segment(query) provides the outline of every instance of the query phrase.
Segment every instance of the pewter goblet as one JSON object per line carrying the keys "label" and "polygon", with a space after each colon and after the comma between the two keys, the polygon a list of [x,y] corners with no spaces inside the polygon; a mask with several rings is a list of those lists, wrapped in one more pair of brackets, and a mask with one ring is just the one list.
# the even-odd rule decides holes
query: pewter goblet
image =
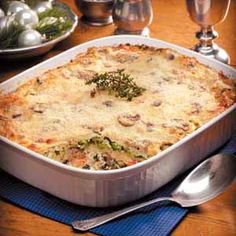
{"label": "pewter goblet", "polygon": [[114,23],[117,27],[116,31],[115,29],[115,34],[134,34],[138,35],[149,36],[149,30],[147,27],[152,21],[153,16],[152,5],[150,0],[116,0],[113,9],[112,15]]}
{"label": "pewter goblet", "polygon": [[227,15],[231,0],[186,0],[187,5],[187,9],[190,15],[191,19],[201,27],[200,31],[196,33],[196,36],[199,40],[199,44],[195,45],[194,50],[206,56],[214,58],[224,63],[228,64],[230,59],[228,54],[222,48],[218,47],[219,46],[212,41],[219,36],[213,28],[213,26],[220,22],[224,21]]}
{"label": "pewter goblet", "polygon": [[112,23],[112,16],[111,16],[113,4],[114,4],[114,0],[75,0],[75,2],[78,8],[83,15],[80,20],[83,22],[93,26],[104,26]]}

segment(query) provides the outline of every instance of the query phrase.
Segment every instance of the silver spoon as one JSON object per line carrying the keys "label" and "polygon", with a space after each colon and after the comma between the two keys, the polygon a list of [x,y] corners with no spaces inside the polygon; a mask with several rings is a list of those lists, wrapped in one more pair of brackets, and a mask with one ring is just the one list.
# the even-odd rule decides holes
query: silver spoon
{"label": "silver spoon", "polygon": [[164,197],[158,198],[142,203],[131,206],[114,212],[93,218],[86,220],[76,221],[72,222],[73,228],[81,231],[85,231],[103,224],[121,216],[136,210],[155,203],[162,201],[167,200],[175,202],[179,204],[183,207],[189,207],[198,205],[208,201],[212,199],[224,191],[227,186],[229,186],[234,179],[236,175],[236,157],[233,155],[222,154],[218,154],[211,157],[203,162],[194,169],[182,182],[172,193],[170,197]]}

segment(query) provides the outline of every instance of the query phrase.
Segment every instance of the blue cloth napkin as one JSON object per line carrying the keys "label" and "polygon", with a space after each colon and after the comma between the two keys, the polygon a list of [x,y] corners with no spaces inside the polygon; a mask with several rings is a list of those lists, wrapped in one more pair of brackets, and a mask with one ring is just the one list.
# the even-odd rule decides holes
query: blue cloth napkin
{"label": "blue cloth napkin", "polygon": [[[55,197],[29,185],[17,179],[2,171],[0,171],[0,196],[17,205],[36,213],[54,220],[70,225],[75,220],[87,219],[119,209],[120,208],[109,208],[103,209],[84,207],[70,203]],[[121,218],[96,228],[90,231],[96,234],[113,236],[128,235],[142,236],[146,233],[149,235],[158,235],[160,236],[169,235],[170,233],[187,213],[188,209],[179,207],[177,204],[164,202],[158,205],[149,206],[132,213]],[[166,196],[170,194],[184,177],[182,176],[156,191],[156,192],[136,202],[140,202],[161,196]],[[219,152],[232,153],[236,152],[236,136],[234,136],[229,143],[227,143]]]}

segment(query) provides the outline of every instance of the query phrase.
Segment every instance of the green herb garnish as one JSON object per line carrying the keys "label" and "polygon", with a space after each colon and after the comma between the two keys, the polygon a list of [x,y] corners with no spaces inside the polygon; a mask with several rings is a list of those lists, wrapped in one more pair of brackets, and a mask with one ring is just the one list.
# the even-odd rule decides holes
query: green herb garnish
{"label": "green herb garnish", "polygon": [[85,83],[88,85],[93,83],[97,85],[96,86],[98,90],[107,90],[110,94],[114,93],[116,97],[117,96],[118,96],[122,98],[127,98],[128,101],[130,101],[135,97],[140,96],[145,90],[144,88],[140,87],[134,82],[134,78],[129,74],[125,73],[124,70],[118,70],[114,72],[107,72],[99,74],[95,74],[93,78]]}

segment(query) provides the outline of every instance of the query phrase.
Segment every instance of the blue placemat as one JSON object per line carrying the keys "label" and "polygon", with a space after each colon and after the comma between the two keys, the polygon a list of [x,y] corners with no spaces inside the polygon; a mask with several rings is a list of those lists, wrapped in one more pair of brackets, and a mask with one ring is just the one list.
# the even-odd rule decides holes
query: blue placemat
{"label": "blue placemat", "polygon": [[[72,221],[80,219],[86,219],[107,213],[119,208],[99,209],[91,208],[79,206],[62,200],[33,187],[15,178],[6,173],[1,171],[0,174],[0,196],[10,201],[15,204],[41,215],[60,222],[70,225]],[[171,203],[169,204],[164,203],[154,206],[150,206],[130,214],[114,221],[98,227],[90,231],[91,232],[101,235],[118,236],[123,235],[121,236],[129,235],[142,236],[147,233],[150,235],[160,235],[158,236],[169,235],[172,230],[173,230],[183,217],[187,214],[188,210]],[[166,196],[171,193],[183,178],[182,176],[163,187],[154,193],[140,200],[141,201],[151,199],[160,196]],[[236,152],[236,136],[233,137],[229,143],[224,146],[220,151],[226,153],[232,153]]]}

